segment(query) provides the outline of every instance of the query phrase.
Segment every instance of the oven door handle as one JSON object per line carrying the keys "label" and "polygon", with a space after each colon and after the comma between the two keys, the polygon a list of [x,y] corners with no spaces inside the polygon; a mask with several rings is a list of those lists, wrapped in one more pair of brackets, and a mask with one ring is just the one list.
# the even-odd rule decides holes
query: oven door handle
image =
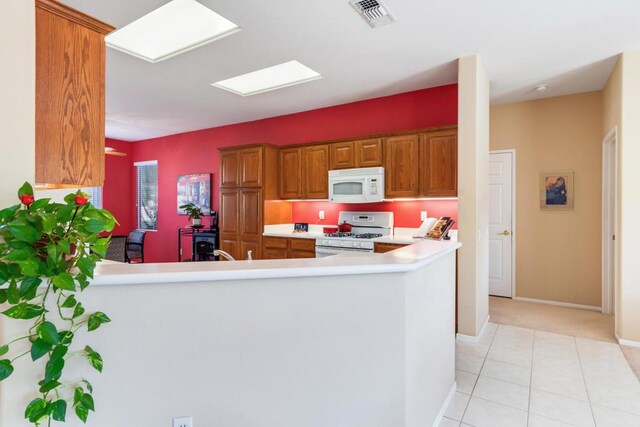
{"label": "oven door handle", "polygon": [[365,249],[347,248],[338,248],[322,247],[316,246],[316,251],[315,249],[316,254],[339,254],[345,252],[372,252],[372,250]]}

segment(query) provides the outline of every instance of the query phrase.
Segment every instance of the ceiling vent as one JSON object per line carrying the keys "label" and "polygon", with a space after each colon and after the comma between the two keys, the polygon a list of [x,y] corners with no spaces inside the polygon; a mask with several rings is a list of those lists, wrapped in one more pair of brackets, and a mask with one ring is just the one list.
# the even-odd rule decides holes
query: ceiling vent
{"label": "ceiling vent", "polygon": [[354,8],[371,27],[375,28],[395,22],[395,19],[381,2],[377,0],[352,0],[350,3]]}

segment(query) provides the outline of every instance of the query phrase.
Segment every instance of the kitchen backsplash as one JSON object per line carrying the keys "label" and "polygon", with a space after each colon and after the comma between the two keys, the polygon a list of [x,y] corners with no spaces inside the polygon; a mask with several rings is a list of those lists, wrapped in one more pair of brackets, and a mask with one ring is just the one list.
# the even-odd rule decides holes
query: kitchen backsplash
{"label": "kitchen backsplash", "polygon": [[[367,204],[341,204],[324,201],[306,201],[292,202],[292,216],[293,222],[306,222],[313,224],[335,225],[338,220],[338,212],[343,211],[361,211],[370,212],[389,211],[394,213],[394,227],[404,227],[417,228],[421,225],[420,211],[427,211],[429,217],[451,216],[456,222],[453,228],[457,230],[458,210],[458,200],[445,199],[441,200],[424,200],[387,202]],[[325,219],[319,220],[318,211],[324,211]]]}

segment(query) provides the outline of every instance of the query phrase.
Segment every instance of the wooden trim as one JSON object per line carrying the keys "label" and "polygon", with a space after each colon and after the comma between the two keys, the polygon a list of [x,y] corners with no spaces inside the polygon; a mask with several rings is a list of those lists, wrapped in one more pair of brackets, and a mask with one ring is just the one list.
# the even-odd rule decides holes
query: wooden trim
{"label": "wooden trim", "polygon": [[232,146],[220,147],[217,148],[219,152],[231,151],[239,149],[262,147],[277,148],[275,149],[282,148],[272,144],[266,143],[255,143],[251,144],[237,145]]}
{"label": "wooden trim", "polygon": [[88,28],[104,35],[108,34],[116,29],[115,27],[72,8],[55,0],[36,0],[36,7],[48,12],[56,15]]}
{"label": "wooden trim", "polygon": [[382,139],[396,136],[400,136],[419,133],[440,131],[444,131],[458,128],[457,124],[436,127],[399,131],[389,133],[368,135],[364,135],[342,139],[329,140],[325,141],[317,141],[277,146],[267,143],[261,143],[223,147],[218,148],[219,152],[233,150],[240,148],[247,148],[259,146],[268,146],[280,149],[292,148],[304,146],[310,146],[328,144],[375,139]]}
{"label": "wooden trim", "polygon": [[445,126],[399,131],[381,134],[363,135],[355,137],[351,137],[342,139],[309,142],[279,146],[278,148],[291,148],[299,146],[309,146],[327,144],[373,139],[382,139],[396,136],[400,136],[419,133],[449,130],[458,128],[458,125],[449,125]]}

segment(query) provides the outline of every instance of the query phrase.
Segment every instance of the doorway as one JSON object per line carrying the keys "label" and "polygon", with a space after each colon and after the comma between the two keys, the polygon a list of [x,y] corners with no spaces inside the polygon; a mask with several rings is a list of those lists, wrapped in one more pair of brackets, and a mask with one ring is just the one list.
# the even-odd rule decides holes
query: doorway
{"label": "doorway", "polygon": [[602,313],[611,315],[615,314],[615,290],[616,240],[617,220],[617,172],[618,168],[617,159],[617,127],[610,131],[603,141],[603,182],[602,205],[602,219],[603,223],[602,234]]}
{"label": "doorway", "polygon": [[515,150],[490,151],[489,170],[489,182],[490,188],[489,197],[489,295],[512,298],[515,296],[515,238],[514,234],[515,224]]}

